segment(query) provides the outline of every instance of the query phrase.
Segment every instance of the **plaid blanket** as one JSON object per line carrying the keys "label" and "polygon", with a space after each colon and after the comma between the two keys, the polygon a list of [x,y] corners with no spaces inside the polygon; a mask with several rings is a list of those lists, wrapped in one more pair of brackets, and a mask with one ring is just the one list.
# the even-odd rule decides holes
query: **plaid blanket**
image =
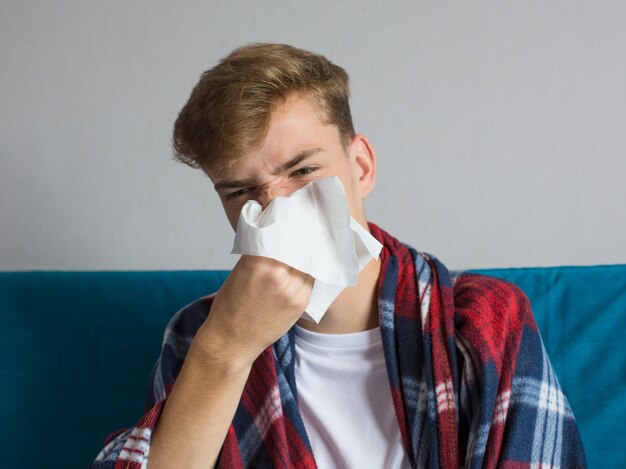
{"label": "plaid blanket", "polygon": [[[543,345],[526,296],[514,284],[486,276],[461,272],[451,273],[432,255],[418,252],[397,240],[375,225],[370,223],[371,234],[383,244],[381,273],[378,286],[380,326],[392,397],[403,443],[412,467],[451,468],[573,468],[586,467],[582,444],[570,406],[562,392]],[[253,367],[221,451],[218,466],[224,468],[312,468],[316,465],[298,407],[294,368],[294,334],[291,330],[259,356]],[[209,312],[213,296],[207,296],[182,309],[172,318],[166,330],[161,354],[152,372],[145,413],[134,428],[117,431],[107,437],[104,448],[93,463],[94,468],[146,468],[152,430],[181,367],[193,337]]]}

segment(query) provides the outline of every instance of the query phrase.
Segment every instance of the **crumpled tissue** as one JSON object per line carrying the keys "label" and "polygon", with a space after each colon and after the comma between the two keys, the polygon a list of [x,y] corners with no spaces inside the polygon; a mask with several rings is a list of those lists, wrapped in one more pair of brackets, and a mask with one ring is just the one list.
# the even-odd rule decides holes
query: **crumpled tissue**
{"label": "crumpled tissue", "polygon": [[309,274],[315,279],[310,301],[302,317],[318,323],[330,305],[345,287],[357,285],[359,272],[373,259],[378,259],[382,245],[350,215],[342,183],[334,176],[313,181],[288,196],[276,196],[264,210],[259,202],[252,200],[247,201],[242,208],[238,221],[232,253],[269,257]]}

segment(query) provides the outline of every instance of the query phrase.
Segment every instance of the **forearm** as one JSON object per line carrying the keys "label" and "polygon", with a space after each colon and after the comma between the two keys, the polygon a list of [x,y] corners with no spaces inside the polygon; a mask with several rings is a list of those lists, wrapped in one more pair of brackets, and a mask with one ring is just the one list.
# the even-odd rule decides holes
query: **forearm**
{"label": "forearm", "polygon": [[243,391],[251,366],[237,368],[230,366],[220,357],[211,354],[201,347],[192,345],[188,355],[173,387],[153,432],[148,462],[148,469],[169,468],[173,467],[200,468],[214,467]]}

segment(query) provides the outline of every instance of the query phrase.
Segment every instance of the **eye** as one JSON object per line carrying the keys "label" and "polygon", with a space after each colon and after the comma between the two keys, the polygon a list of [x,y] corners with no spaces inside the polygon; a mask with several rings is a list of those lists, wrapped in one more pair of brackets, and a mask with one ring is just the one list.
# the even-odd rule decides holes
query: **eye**
{"label": "eye", "polygon": [[250,188],[243,188],[227,195],[227,199],[234,199],[239,197],[245,194],[250,191]]}
{"label": "eye", "polygon": [[319,168],[315,167],[305,167],[298,170],[297,170],[292,173],[291,176],[302,176],[307,175],[317,170]]}

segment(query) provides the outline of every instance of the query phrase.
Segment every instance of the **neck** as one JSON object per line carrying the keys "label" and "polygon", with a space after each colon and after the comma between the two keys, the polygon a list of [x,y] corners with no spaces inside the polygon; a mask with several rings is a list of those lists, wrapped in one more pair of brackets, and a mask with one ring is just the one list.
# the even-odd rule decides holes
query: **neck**
{"label": "neck", "polygon": [[377,288],[381,265],[380,259],[374,259],[360,272],[358,285],[345,288],[332,304],[318,324],[305,319],[301,319],[296,323],[305,329],[315,332],[329,334],[339,334],[365,331],[379,326]]}

